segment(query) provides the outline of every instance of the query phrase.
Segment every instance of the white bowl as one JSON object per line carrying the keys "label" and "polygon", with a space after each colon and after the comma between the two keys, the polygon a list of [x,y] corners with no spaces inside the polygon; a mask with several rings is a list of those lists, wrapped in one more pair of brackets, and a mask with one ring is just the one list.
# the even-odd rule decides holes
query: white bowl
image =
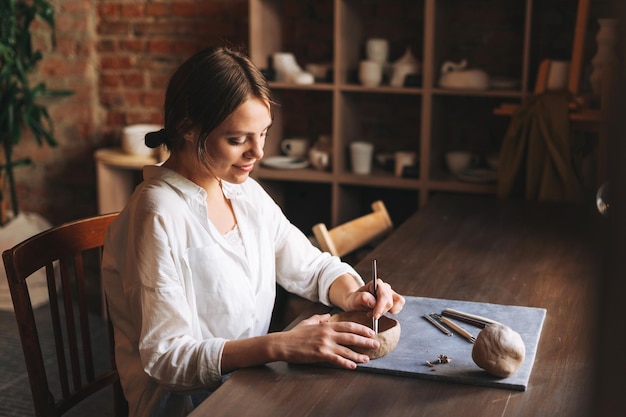
{"label": "white bowl", "polygon": [[445,154],[445,160],[448,168],[452,173],[456,174],[463,171],[471,166],[474,158],[471,152],[465,151],[450,151]]}
{"label": "white bowl", "polygon": [[145,135],[148,133],[160,130],[163,126],[155,124],[136,124],[134,125],[130,125],[123,128],[121,144],[123,151],[128,154],[140,156],[154,156],[156,153],[156,149],[150,148],[145,145]]}

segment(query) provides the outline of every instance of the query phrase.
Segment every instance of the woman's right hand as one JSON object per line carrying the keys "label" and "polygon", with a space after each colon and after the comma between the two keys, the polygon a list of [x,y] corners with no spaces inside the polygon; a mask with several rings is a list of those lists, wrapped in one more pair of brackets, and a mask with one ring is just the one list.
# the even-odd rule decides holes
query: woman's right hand
{"label": "woman's right hand", "polygon": [[273,347],[278,349],[283,360],[294,363],[303,363],[326,362],[349,369],[355,369],[358,363],[364,363],[369,361],[369,356],[354,351],[349,346],[370,349],[375,349],[379,347],[379,342],[373,338],[375,334],[371,328],[354,322],[330,322],[330,313],[321,315],[316,315],[304,320],[290,330],[275,334],[277,345]]}

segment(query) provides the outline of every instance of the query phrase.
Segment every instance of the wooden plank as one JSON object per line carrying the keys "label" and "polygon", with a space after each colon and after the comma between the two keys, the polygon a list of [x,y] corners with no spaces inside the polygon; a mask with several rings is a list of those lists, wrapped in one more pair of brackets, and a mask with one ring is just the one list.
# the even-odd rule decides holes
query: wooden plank
{"label": "wooden plank", "polygon": [[589,11],[589,6],[590,0],[579,0],[575,28],[572,53],[569,78],[568,83],[568,89],[574,96],[578,96],[583,65],[585,37],[587,30]]}

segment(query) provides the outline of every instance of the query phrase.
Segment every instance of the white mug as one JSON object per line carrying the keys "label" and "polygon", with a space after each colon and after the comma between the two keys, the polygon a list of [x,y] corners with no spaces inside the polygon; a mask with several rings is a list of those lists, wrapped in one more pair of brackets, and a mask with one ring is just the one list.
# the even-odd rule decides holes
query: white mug
{"label": "white mug", "polygon": [[288,156],[295,157],[305,157],[307,153],[309,141],[305,138],[289,138],[283,140],[280,145],[281,151]]}
{"label": "white mug", "polygon": [[371,170],[372,161],[374,146],[372,143],[360,141],[350,143],[350,151],[352,170],[355,174],[369,174]]}
{"label": "white mug", "polygon": [[399,151],[395,153],[395,175],[402,178],[404,169],[407,166],[411,166],[416,165],[417,153],[413,151]]}
{"label": "white mug", "polygon": [[385,64],[388,58],[389,44],[387,40],[382,38],[371,38],[366,41],[366,45],[365,49],[367,60],[378,62],[380,64]]}
{"label": "white mug", "polygon": [[382,77],[383,69],[381,64],[377,62],[373,61],[366,60],[364,61],[360,61],[359,66],[359,80],[363,86],[374,87],[380,85],[382,81]]}

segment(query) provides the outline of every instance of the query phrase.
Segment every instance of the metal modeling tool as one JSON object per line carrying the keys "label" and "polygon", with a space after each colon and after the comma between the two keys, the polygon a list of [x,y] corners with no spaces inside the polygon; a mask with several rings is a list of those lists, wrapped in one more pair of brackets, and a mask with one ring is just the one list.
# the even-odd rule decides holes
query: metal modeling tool
{"label": "metal modeling tool", "polygon": [[434,318],[427,314],[424,314],[422,317],[428,321],[435,326],[435,327],[448,336],[453,336],[453,333],[451,332],[446,328],[434,319]]}
{"label": "metal modeling tool", "polygon": [[453,322],[447,318],[439,314],[434,313],[430,315],[439,320],[439,322],[449,327],[458,333],[469,341],[470,343],[474,343],[476,339],[472,334],[460,326]]}
{"label": "metal modeling tool", "polygon": [[[376,260],[375,258],[372,262],[372,271],[373,289],[373,293],[375,298],[377,299],[377,265]],[[378,334],[378,328],[379,320],[373,317],[373,327],[372,327],[375,333]]]}

